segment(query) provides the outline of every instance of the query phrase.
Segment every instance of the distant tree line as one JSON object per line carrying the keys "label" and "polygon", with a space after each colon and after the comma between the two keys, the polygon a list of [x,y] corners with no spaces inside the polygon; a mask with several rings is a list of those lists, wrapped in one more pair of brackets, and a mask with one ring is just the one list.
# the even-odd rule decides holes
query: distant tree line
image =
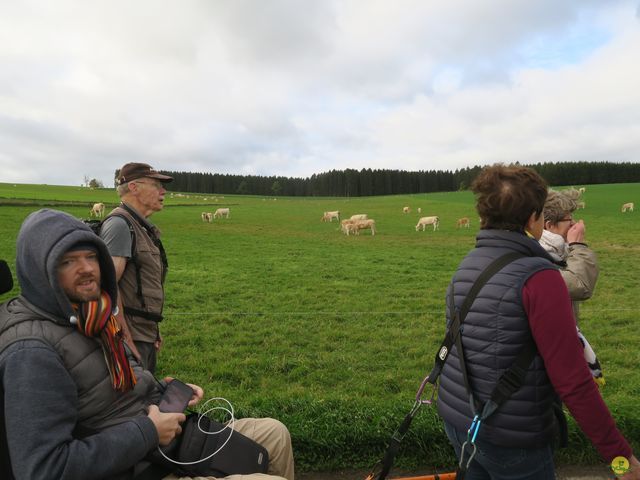
{"label": "distant tree line", "polygon": [[[476,166],[452,171],[410,171],[381,169],[360,169],[333,170],[303,178],[272,176],[261,176],[208,173],[163,171],[175,180],[166,186],[172,191],[212,194],[232,194],[302,196],[323,196],[348,197],[441,192],[463,190],[467,189],[482,167]],[[640,163],[584,162],[565,162],[563,163],[542,163],[529,166],[537,170],[553,186],[640,182]]]}

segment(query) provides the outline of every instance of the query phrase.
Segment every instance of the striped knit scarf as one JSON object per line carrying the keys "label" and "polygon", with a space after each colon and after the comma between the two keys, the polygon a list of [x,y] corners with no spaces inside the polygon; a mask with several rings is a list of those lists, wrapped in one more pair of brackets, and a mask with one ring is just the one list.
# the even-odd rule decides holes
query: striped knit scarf
{"label": "striped knit scarf", "polygon": [[99,300],[84,302],[77,304],[72,304],[78,316],[77,329],[87,337],[99,337],[104,355],[110,374],[114,390],[121,392],[126,392],[132,389],[136,383],[136,379],[127,357],[124,346],[120,327],[116,319],[112,314],[112,301],[108,293],[102,291]]}

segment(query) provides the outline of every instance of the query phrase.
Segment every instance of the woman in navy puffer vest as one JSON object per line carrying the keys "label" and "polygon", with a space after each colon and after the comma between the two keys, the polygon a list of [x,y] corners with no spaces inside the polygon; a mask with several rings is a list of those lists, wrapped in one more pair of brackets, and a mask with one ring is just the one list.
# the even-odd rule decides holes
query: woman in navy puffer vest
{"label": "woman in navy puffer vest", "polygon": [[[464,356],[471,393],[467,391],[455,346],[442,371],[438,395],[438,410],[445,422],[445,430],[459,458],[474,416],[482,412],[470,402],[470,393],[478,404],[485,404],[501,375],[510,368],[523,347],[534,342],[538,352],[529,366],[523,385],[496,412],[481,423],[475,442],[476,449],[466,473],[466,479],[555,479],[552,444],[556,426],[552,405],[559,397],[606,461],[621,456],[628,458],[633,468],[623,478],[640,478],[640,466],[628,443],[618,430],[592,379],[578,338],[570,300],[565,283],[548,255],[538,242],[544,227],[543,209],[547,195],[547,183],[533,170],[523,167],[496,165],[483,169],[472,185],[482,226],[475,247],[460,264],[447,290],[447,324],[451,321],[450,303],[452,294],[456,311],[460,308],[474,281],[493,260],[513,251],[524,255],[495,274],[480,291],[467,315],[461,335]],[[473,451],[469,447],[463,457],[466,465]]]}

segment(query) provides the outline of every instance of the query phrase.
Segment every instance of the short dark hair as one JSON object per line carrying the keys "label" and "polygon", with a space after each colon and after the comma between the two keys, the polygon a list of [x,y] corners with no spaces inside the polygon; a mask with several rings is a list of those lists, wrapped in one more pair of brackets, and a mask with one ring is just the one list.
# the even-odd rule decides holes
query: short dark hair
{"label": "short dark hair", "polygon": [[505,166],[501,164],[496,164],[483,169],[472,183],[471,189],[476,195],[476,207],[481,219],[481,229],[499,229],[523,232],[526,224],[533,212],[540,215],[543,211],[548,189],[547,182],[534,170],[530,168],[514,165]]}

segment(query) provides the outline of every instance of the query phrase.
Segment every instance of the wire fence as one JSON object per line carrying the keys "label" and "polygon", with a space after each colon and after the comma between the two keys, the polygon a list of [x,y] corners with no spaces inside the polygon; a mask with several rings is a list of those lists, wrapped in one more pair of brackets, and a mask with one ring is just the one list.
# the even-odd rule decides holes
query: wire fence
{"label": "wire fence", "polygon": [[[234,311],[230,310],[226,311],[186,312],[175,311],[167,310],[167,316],[214,316],[235,315],[256,316],[279,315],[302,316],[322,316],[377,315],[419,316],[430,315],[444,315],[444,309],[441,311],[362,311],[343,311],[339,312],[323,311],[316,311],[312,312],[308,311]],[[617,312],[631,312],[640,313],[640,308],[590,308],[588,309],[583,307],[581,310],[582,315]]]}

